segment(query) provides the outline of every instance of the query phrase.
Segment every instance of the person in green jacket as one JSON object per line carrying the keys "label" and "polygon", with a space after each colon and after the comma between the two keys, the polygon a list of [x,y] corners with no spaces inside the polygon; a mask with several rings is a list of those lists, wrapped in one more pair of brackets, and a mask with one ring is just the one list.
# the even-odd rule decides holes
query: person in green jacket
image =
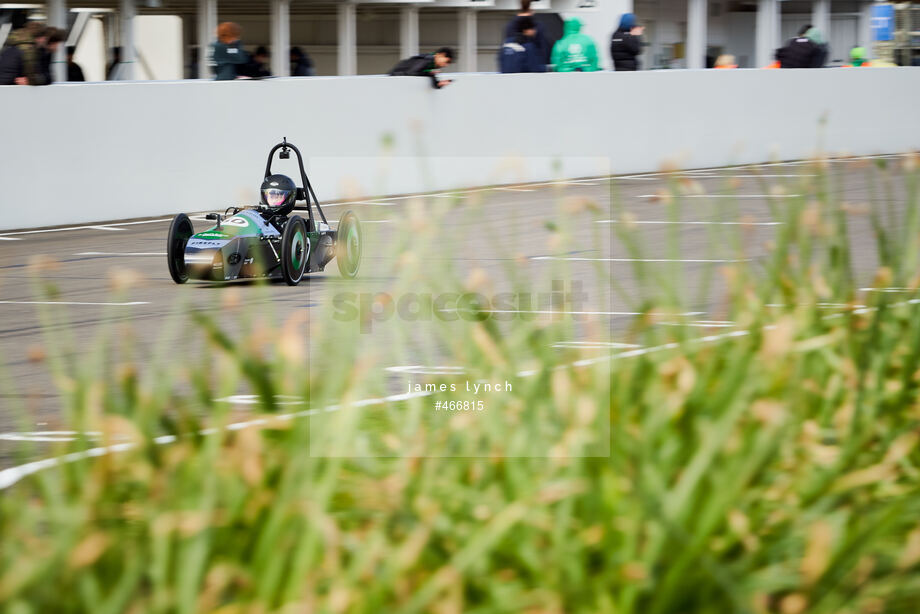
{"label": "person in green jacket", "polygon": [[215,80],[232,80],[241,75],[240,70],[249,60],[249,56],[243,48],[240,39],[242,31],[240,26],[233,22],[223,22],[217,28],[217,40],[212,44],[210,61],[215,74]]}
{"label": "person in green jacket", "polygon": [[591,72],[599,70],[597,49],[595,43],[591,37],[580,32],[583,24],[578,18],[573,18],[566,21],[564,25],[564,36],[554,45],[550,62],[555,66],[555,72]]}

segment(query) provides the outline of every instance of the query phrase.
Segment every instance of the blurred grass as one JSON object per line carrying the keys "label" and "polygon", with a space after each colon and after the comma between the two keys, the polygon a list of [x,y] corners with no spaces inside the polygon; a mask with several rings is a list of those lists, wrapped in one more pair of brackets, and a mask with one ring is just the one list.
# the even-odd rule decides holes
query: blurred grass
{"label": "blurred grass", "polygon": [[[800,193],[774,202],[770,219],[779,221],[765,255],[757,256],[747,227],[723,226],[710,231],[712,257],[756,258],[705,272],[701,289],[689,297],[682,263],[632,268],[640,294],[632,295],[602,267],[595,274],[644,315],[620,333],[648,349],[600,360],[597,352],[551,349],[581,325],[570,319],[409,323],[393,319],[391,347],[377,348],[352,323],[300,312],[280,316],[283,326],[228,299],[230,316],[200,313],[172,324],[202,350],[183,360],[164,342],[149,360],[137,354],[130,335],[107,329],[89,351],[74,355],[62,312],[42,314],[51,332],[45,360],[66,400],[69,427],[103,433],[103,444],[130,443],[129,449],[40,471],[0,494],[0,611],[5,613],[530,612],[715,612],[916,612],[920,601],[920,493],[918,487],[920,312],[913,293],[859,293],[849,224],[854,214],[866,216],[874,232],[879,268],[873,285],[917,288],[920,219],[915,158],[903,168],[905,203],[897,208],[887,168],[864,169],[885,188],[867,211],[855,213],[839,200],[827,162],[818,161],[793,185],[764,181],[764,193]],[[512,380],[513,392],[489,396],[485,412],[436,415],[427,396],[355,407],[349,404],[390,393],[382,369],[421,336],[432,358],[467,368],[465,379]],[[394,238],[393,295],[422,288],[434,292],[478,290],[489,280],[454,269],[449,258],[432,258],[455,240],[439,233],[441,219],[459,204],[419,206],[411,213],[406,236]],[[656,326],[666,315],[697,307],[717,292],[719,310],[739,327],[708,334],[690,326]],[[585,240],[571,222],[572,202],[562,199],[548,247],[559,254]],[[235,393],[241,378],[261,400],[245,428],[225,428],[241,418],[215,399]],[[647,252],[627,209],[617,204],[615,232],[631,258]],[[662,198],[670,220],[680,220],[682,196],[697,190],[692,181],[674,180]],[[544,290],[520,261],[505,272],[519,291]],[[98,443],[82,438],[60,446],[59,453],[87,450]],[[587,327],[588,339],[607,340],[607,321]],[[674,226],[666,250],[679,258],[681,237]],[[278,394],[303,399],[305,406],[278,406]],[[726,202],[722,219],[736,219],[739,203]],[[572,272],[556,267],[551,279],[566,279]]]}

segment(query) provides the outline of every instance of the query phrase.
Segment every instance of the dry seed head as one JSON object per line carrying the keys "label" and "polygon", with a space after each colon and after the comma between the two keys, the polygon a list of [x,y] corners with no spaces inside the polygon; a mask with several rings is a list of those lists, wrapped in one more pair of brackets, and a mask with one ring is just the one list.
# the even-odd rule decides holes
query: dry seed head
{"label": "dry seed head", "polygon": [[794,316],[788,315],[781,318],[772,326],[764,331],[761,352],[765,359],[774,359],[786,355],[792,350],[796,332],[796,322]]}
{"label": "dry seed head", "polygon": [[782,403],[774,400],[761,399],[754,402],[751,408],[752,415],[758,420],[765,425],[772,426],[779,426],[785,422],[787,415],[785,408]]}
{"label": "dry seed head", "polygon": [[659,168],[660,172],[667,173],[672,173],[681,170],[680,160],[676,158],[666,158],[662,160]]}
{"label": "dry seed head", "polygon": [[47,354],[42,346],[35,344],[29,346],[27,350],[27,360],[31,363],[39,363],[44,362],[47,357]]}
{"label": "dry seed head", "polygon": [[91,565],[102,555],[108,546],[110,541],[107,535],[102,532],[94,532],[82,539],[71,552],[67,562],[72,569],[77,569]]}
{"label": "dry seed head", "polygon": [[239,309],[242,304],[240,288],[235,287],[224,288],[221,297],[221,301],[222,309],[226,311],[235,311]]}
{"label": "dry seed head", "polygon": [[803,614],[807,609],[808,605],[808,601],[806,597],[799,593],[792,593],[783,598],[780,604],[780,610],[782,614]]}
{"label": "dry seed head", "polygon": [[628,211],[624,211],[620,218],[620,222],[626,229],[631,230],[635,229],[637,226],[637,216],[633,213]]}
{"label": "dry seed head", "polygon": [[882,288],[887,287],[891,284],[893,277],[892,270],[888,267],[880,267],[876,272],[873,283],[875,288]]}
{"label": "dry seed head", "polygon": [[624,564],[621,569],[624,579],[637,582],[641,582],[647,578],[647,573],[644,564],[638,561],[633,561]]}
{"label": "dry seed head", "polygon": [[491,277],[481,268],[478,267],[471,270],[465,282],[465,288],[471,292],[484,294],[490,291],[492,287]]}
{"label": "dry seed head", "polygon": [[897,563],[898,569],[905,570],[914,566],[920,562],[920,526],[911,531],[908,535],[906,543]]}
{"label": "dry seed head", "polygon": [[57,260],[44,254],[33,256],[29,259],[29,268],[32,273],[38,274],[56,272],[60,270],[61,266]]}
{"label": "dry seed head", "polygon": [[819,520],[809,527],[805,552],[800,565],[800,571],[807,584],[813,584],[821,577],[828,567],[832,550],[833,530],[830,524],[823,520]]}

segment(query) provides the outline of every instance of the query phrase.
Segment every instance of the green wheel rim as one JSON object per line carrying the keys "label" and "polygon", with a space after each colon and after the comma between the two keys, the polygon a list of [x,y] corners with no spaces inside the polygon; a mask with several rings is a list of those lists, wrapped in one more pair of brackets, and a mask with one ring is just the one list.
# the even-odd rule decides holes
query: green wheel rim
{"label": "green wheel rim", "polygon": [[295,270],[299,270],[301,268],[304,258],[304,235],[299,229],[295,234],[292,241],[291,254],[292,263]]}
{"label": "green wheel rim", "polygon": [[350,225],[346,237],[346,248],[347,260],[350,270],[353,270],[359,259],[360,253],[360,241],[357,230],[356,225]]}

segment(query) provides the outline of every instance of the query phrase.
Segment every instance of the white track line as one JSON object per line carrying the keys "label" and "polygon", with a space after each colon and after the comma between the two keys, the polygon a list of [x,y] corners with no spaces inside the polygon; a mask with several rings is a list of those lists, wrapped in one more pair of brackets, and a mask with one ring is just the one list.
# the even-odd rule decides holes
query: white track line
{"label": "white track line", "polygon": [[165,218],[161,219],[143,220],[137,221],[112,223],[103,225],[88,225],[68,227],[21,231],[5,233],[0,234],[0,238],[5,237],[46,233],[71,231],[91,229],[101,229],[112,230],[116,227],[172,221],[172,218]]}
{"label": "white track line", "polygon": [[599,220],[595,223],[604,224],[624,224],[629,225],[633,224],[654,225],[728,225],[751,226],[768,226],[783,225],[785,222],[757,222],[727,221],[680,221],[658,220],[637,220],[633,221],[615,220]]}
{"label": "white track line", "polygon": [[611,348],[618,349],[633,349],[641,347],[639,344],[633,344],[614,342],[602,342],[580,341],[569,341],[567,342],[560,342],[552,344],[552,347],[557,348],[574,348],[597,349],[607,349]]}
{"label": "white track line", "polygon": [[18,301],[0,300],[0,304],[36,305],[60,305],[83,306],[128,306],[145,305],[150,303],[146,301],[118,302],[91,302],[69,301]]}
{"label": "white track line", "polygon": [[10,237],[0,236],[0,240],[11,241],[17,241],[22,239],[15,237]]}
{"label": "white track line", "polygon": [[[748,194],[744,195],[738,194],[683,194],[675,197],[678,198],[743,198],[748,199],[795,198],[802,196],[797,194]],[[662,194],[647,194],[635,196],[637,198],[647,199],[658,198],[662,198]]]}
{"label": "white track line", "polygon": [[898,287],[891,287],[879,288],[869,287],[859,288],[860,291],[867,292],[897,293],[915,292],[918,288]]}
{"label": "white track line", "polygon": [[104,252],[80,252],[73,255],[80,256],[167,256],[167,252],[130,252],[126,253]]}
{"label": "white track line", "polygon": [[[548,310],[495,310],[489,309],[475,310],[464,310],[456,309],[439,309],[439,312],[449,313],[461,311],[468,311],[478,313],[512,313],[535,314],[572,315],[604,315],[620,317],[645,315],[649,312],[598,311],[570,311]],[[674,317],[696,316],[705,314],[705,312],[685,312],[687,313],[663,314]]]}
{"label": "white track line", "polygon": [[592,261],[615,262],[621,262],[625,263],[630,262],[663,263],[727,263],[748,262],[753,259],[644,259],[622,258],[596,258],[574,257],[535,256],[530,258],[532,260],[548,260],[571,261]]}
{"label": "white track line", "polygon": [[736,323],[731,321],[722,321],[698,320],[697,321],[683,322],[657,322],[656,325],[669,326],[690,326],[712,328],[728,328],[736,326]]}

